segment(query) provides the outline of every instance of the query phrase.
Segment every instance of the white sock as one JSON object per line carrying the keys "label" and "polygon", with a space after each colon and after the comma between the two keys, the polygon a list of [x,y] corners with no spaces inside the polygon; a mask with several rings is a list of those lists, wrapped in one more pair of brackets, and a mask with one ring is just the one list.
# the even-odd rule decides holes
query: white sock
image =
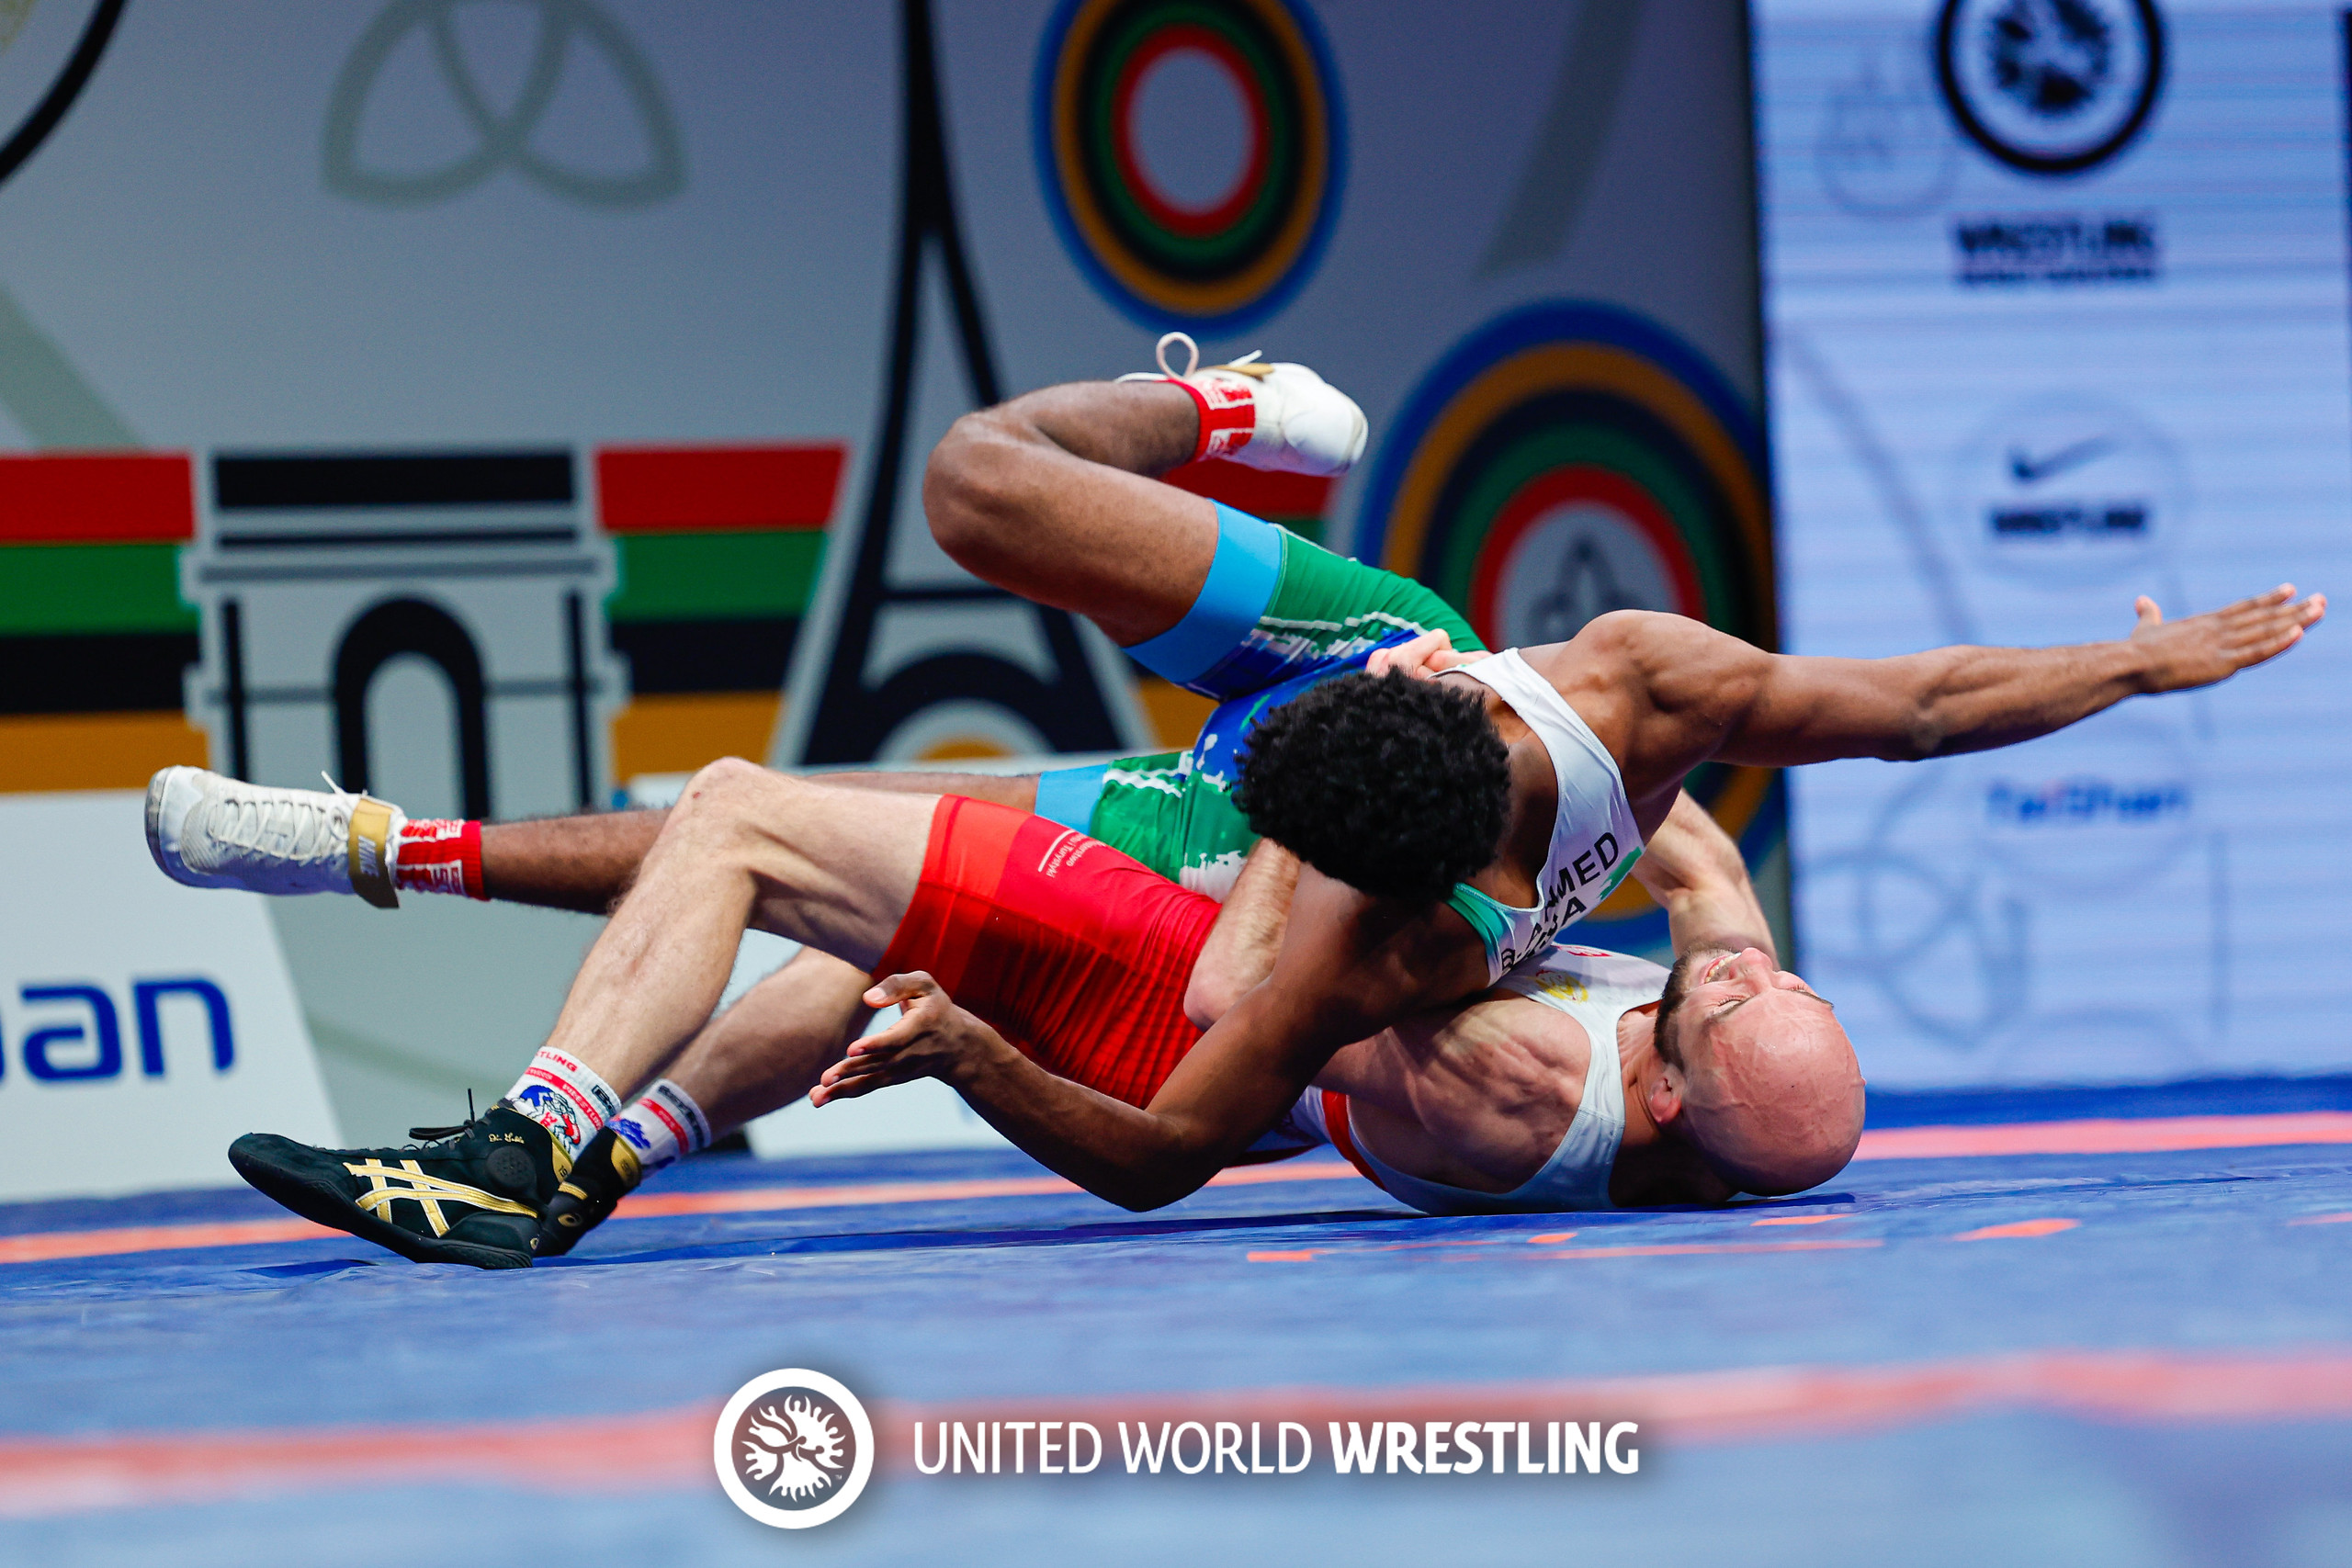
{"label": "white sock", "polygon": [[598,1074],[572,1057],[551,1047],[542,1046],[506,1098],[519,1112],[541,1123],[570,1157],[576,1158],[582,1145],[621,1110],[617,1095]]}
{"label": "white sock", "polygon": [[642,1097],[610,1122],[616,1136],[630,1145],[636,1152],[647,1176],[684,1156],[707,1148],[711,1141],[707,1119],[695,1100],[683,1089],[664,1077],[650,1087]]}

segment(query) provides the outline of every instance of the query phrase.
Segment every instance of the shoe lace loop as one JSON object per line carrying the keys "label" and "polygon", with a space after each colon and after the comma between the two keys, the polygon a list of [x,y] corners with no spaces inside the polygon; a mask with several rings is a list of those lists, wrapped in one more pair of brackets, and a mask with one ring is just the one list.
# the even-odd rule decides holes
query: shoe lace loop
{"label": "shoe lace loop", "polygon": [[[1119,382],[1181,380],[1189,379],[1198,368],[1201,352],[1195,340],[1182,331],[1171,331],[1162,336],[1156,346],[1155,357],[1159,368],[1158,372],[1133,372],[1116,378]],[[1180,373],[1169,364],[1168,352],[1171,344],[1182,344],[1187,355],[1186,367]],[[1253,350],[1216,368],[1252,366],[1261,358],[1262,350]]]}
{"label": "shoe lace loop", "polygon": [[[1162,374],[1171,379],[1179,379],[1190,377],[1197,367],[1200,356],[1197,344],[1190,335],[1180,331],[1173,331],[1163,335],[1156,345],[1155,357]],[[1168,351],[1170,344],[1181,343],[1187,353],[1186,368],[1181,373],[1173,371],[1169,363]]]}

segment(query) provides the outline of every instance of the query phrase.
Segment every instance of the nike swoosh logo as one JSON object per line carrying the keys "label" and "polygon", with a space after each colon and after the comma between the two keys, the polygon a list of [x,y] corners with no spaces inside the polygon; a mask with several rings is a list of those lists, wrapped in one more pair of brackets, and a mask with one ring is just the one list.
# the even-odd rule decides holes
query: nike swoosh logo
{"label": "nike swoosh logo", "polygon": [[2020,483],[2032,484],[2084,464],[2112,449],[2117,444],[2115,437],[2102,435],[2088,438],[2039,458],[2032,457],[2021,448],[2012,447],[2008,455],[2008,465],[2014,479]]}

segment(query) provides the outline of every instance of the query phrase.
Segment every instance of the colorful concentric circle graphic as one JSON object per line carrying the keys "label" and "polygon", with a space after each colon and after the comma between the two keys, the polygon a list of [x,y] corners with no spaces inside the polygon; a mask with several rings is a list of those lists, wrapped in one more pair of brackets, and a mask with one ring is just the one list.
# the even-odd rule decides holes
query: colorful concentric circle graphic
{"label": "colorful concentric circle graphic", "polygon": [[[1706,358],[1662,327],[1621,308],[1554,300],[1522,308],[1484,325],[1445,355],[1413,390],[1381,448],[1357,534],[1363,558],[1436,587],[1496,649],[1566,640],[1598,614],[1631,607],[1688,615],[1766,649],[1777,645],[1774,581],[1761,438],[1745,405]],[[1708,765],[1688,785],[1739,842],[1752,865],[1785,831],[1784,795],[1775,771]],[[1639,948],[1666,941],[1665,917],[1631,880],[1588,920],[1592,942]]]}
{"label": "colorful concentric circle graphic", "polygon": [[[1328,51],[1311,16],[1280,0],[1066,0],[1047,29],[1037,75],[1034,128],[1042,180],[1062,239],[1097,286],[1120,308],[1147,325],[1220,332],[1241,329],[1280,308],[1313,271],[1335,217],[1344,164],[1344,120]],[[1196,82],[1211,71],[1222,89],[1196,100],[1202,115],[1240,115],[1240,152],[1221,189],[1172,191],[1155,172],[1142,134],[1140,107],[1158,73],[1182,65]]]}

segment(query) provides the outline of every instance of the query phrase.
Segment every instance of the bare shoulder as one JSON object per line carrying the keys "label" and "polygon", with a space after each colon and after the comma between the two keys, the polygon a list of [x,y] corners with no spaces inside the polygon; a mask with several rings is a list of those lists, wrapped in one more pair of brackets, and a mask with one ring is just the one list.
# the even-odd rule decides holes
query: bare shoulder
{"label": "bare shoulder", "polygon": [[1756,676],[1770,658],[1750,645],[1686,615],[1623,609],[1591,619],[1570,641],[1521,650],[1530,666],[1564,692],[1612,685],[1642,694],[1703,692],[1726,677]]}
{"label": "bare shoulder", "polygon": [[1620,611],[1596,617],[1568,642],[1523,651],[1521,656],[1571,704],[1619,762],[1628,793],[1638,805],[1648,800],[1662,819],[1685,773],[1708,757],[1742,721],[1769,677],[1773,656],[1687,616],[1644,611]]}

